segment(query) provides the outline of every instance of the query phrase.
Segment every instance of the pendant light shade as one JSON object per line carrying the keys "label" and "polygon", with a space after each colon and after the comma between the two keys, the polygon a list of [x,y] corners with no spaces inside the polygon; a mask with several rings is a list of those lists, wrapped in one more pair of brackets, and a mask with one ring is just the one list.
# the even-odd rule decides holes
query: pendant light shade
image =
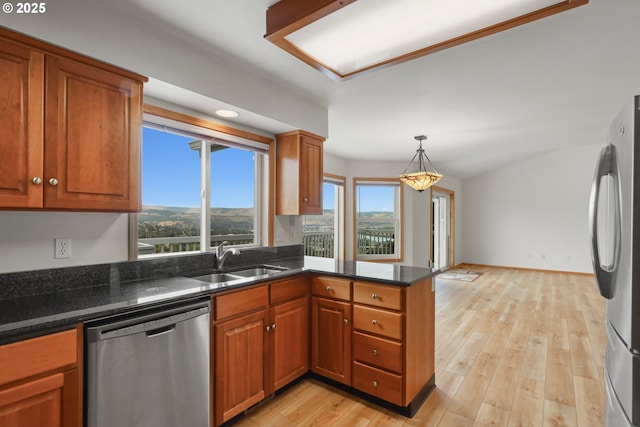
{"label": "pendant light shade", "polygon": [[[443,176],[442,174],[438,173],[431,163],[422,146],[422,141],[427,139],[427,137],[423,135],[415,136],[415,138],[419,143],[418,149],[407,167],[401,175],[399,175],[399,179],[419,192],[421,192],[430,187],[440,180]],[[417,166],[414,172],[408,172],[412,166],[417,157]],[[431,167],[432,171],[427,170],[427,164]]]}

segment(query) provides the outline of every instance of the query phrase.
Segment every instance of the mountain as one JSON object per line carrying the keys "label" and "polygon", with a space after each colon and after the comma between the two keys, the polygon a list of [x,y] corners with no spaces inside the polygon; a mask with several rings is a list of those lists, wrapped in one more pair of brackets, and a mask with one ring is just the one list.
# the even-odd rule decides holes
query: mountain
{"label": "mountain", "polygon": [[[138,238],[196,236],[200,234],[200,207],[151,206],[143,206],[143,211],[138,214]],[[210,209],[212,234],[253,234],[254,214],[253,208],[224,208],[214,207]],[[358,219],[360,228],[371,229],[394,229],[394,224],[393,212],[360,212]],[[322,215],[305,215],[303,221],[303,228],[305,232],[322,231],[332,230],[334,223],[334,209],[325,209]]]}
{"label": "mountain", "polygon": [[[200,207],[147,206],[143,206],[143,211],[138,214],[138,238],[193,236],[200,234]],[[252,208],[219,208],[215,207],[210,209],[212,234],[248,234],[253,233],[254,216]]]}
{"label": "mountain", "polygon": [[[360,212],[358,218],[360,228],[375,229],[394,229],[394,216],[393,212],[372,211],[370,212]],[[305,215],[303,221],[303,228],[305,232],[324,231],[332,229],[334,225],[334,209],[325,209],[322,215]]]}

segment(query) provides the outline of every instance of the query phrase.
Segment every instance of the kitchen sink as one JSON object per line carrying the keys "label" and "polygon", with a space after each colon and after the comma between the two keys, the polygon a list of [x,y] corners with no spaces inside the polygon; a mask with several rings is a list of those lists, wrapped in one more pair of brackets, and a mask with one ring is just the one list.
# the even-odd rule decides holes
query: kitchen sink
{"label": "kitchen sink", "polygon": [[217,283],[228,282],[241,279],[244,279],[248,276],[242,276],[234,274],[224,273],[215,273],[194,277],[194,279],[210,283]]}
{"label": "kitchen sink", "polygon": [[232,272],[231,274],[243,277],[252,277],[275,273],[288,270],[288,269],[284,267],[272,266],[261,266],[259,267],[255,267]]}

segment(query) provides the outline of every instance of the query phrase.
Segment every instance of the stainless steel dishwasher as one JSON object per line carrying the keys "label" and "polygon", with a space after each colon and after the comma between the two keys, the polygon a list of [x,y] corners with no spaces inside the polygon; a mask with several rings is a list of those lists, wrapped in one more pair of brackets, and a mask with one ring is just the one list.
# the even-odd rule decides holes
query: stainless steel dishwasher
{"label": "stainless steel dishwasher", "polygon": [[208,427],[210,423],[210,303],[201,301],[187,305],[171,306],[132,315],[116,317],[86,325],[86,383],[87,427]]}

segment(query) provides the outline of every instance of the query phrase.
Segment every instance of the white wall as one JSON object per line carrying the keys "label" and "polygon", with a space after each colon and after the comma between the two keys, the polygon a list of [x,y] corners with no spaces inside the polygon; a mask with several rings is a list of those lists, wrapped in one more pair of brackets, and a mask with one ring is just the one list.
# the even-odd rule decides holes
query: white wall
{"label": "white wall", "polygon": [[[115,213],[40,212],[2,211],[0,217],[0,273],[62,267],[126,261],[128,257],[128,215]],[[71,238],[71,259],[54,259],[54,238]]]}
{"label": "white wall", "polygon": [[590,257],[588,221],[588,204],[591,181],[601,143],[556,151],[511,165],[471,179],[464,180],[463,213],[464,244],[461,261],[480,264],[578,272],[592,272]]}

